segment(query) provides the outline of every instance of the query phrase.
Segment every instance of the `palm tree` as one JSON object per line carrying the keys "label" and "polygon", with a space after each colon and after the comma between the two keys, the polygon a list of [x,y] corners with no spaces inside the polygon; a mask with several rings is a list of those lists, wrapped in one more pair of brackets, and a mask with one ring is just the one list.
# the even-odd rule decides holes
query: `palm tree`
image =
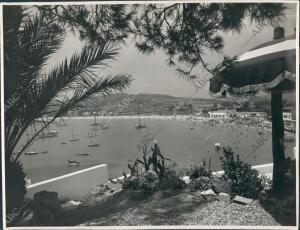
{"label": "palm tree", "polygon": [[[55,21],[50,21],[46,19],[40,14],[33,15],[27,12],[21,6],[5,6],[3,10],[4,16],[4,66],[5,94],[5,105],[5,144],[6,166],[6,189],[8,210],[22,204],[25,193],[25,187],[24,176],[21,172],[19,179],[12,178],[15,174],[13,169],[20,169],[19,157],[36,136],[46,128],[57,118],[63,115],[69,110],[89,97],[99,93],[108,95],[116,91],[120,91],[126,88],[131,83],[131,77],[125,74],[121,74],[105,76],[101,76],[96,69],[99,65],[106,65],[108,61],[113,60],[118,51],[111,43],[102,41],[93,47],[90,43],[82,49],[81,53],[73,55],[70,59],[67,59],[47,73],[42,72],[47,60],[51,54],[55,53],[64,40],[65,33]],[[33,125],[38,118],[42,118],[47,115],[51,115],[51,119],[44,121],[14,159],[11,159],[12,154],[21,137],[29,126]],[[20,196],[17,190],[22,187]]]}

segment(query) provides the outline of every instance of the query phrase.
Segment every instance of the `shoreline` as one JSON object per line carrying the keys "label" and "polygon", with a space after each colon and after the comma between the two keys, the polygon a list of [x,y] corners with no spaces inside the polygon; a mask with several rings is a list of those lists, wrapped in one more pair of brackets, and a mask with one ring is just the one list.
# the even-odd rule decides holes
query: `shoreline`
{"label": "shoreline", "polygon": [[[210,120],[210,118],[206,117],[202,117],[191,115],[139,115],[141,116],[135,115],[125,115],[109,116],[98,115],[94,116],[65,116],[60,118],[64,119],[85,120],[90,120],[95,118],[95,117],[99,119],[137,119],[140,117],[141,119],[164,120],[192,120],[196,118],[196,120]],[[50,119],[53,117],[47,117]],[[39,119],[37,120],[42,120],[40,119]]]}
{"label": "shoreline", "polygon": [[[241,118],[233,120],[231,119],[220,119],[220,120],[212,118],[194,115],[139,115],[141,116],[135,115],[130,115],[110,116],[97,115],[95,116],[67,116],[61,117],[62,119],[69,120],[92,120],[96,119],[109,120],[131,120],[136,119],[151,120],[172,121],[170,120],[177,121],[181,121],[202,122],[209,123],[215,125],[219,124],[220,123],[233,125],[245,127],[262,127],[266,130],[270,131],[272,128],[271,122],[266,120],[261,121],[253,119],[245,120],[241,119]],[[51,117],[47,118],[51,119]],[[41,119],[37,120],[40,121]]]}
{"label": "shoreline", "polygon": [[[239,121],[243,119],[237,119],[233,121],[230,119],[220,119],[220,120],[212,118],[202,116],[192,115],[139,115],[141,116],[135,115],[125,115],[109,116],[97,115],[95,116],[66,116],[60,117],[60,118],[68,120],[68,119],[77,120],[90,120],[95,119],[95,117],[99,119],[105,119],[109,120],[114,119],[138,119],[138,118],[142,119],[157,120],[174,120],[195,121],[203,121],[216,122],[216,123],[220,121],[226,123],[236,123],[236,121]],[[264,120],[263,122],[271,123],[270,121]],[[260,121],[251,120],[254,122],[258,122],[256,123],[262,122]],[[37,121],[41,121],[41,119],[37,119]],[[47,117],[50,119],[53,117]]]}

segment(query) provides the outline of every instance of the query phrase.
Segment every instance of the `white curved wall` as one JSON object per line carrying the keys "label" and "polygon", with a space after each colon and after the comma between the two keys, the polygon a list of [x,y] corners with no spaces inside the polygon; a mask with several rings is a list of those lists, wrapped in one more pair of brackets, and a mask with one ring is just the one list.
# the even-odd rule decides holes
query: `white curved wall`
{"label": "white curved wall", "polygon": [[26,197],[32,199],[34,194],[34,193],[45,190],[49,191],[53,191],[57,192],[60,199],[68,198],[69,199],[79,200],[83,200],[85,195],[92,189],[97,187],[98,185],[106,183],[108,180],[108,170],[106,164],[102,164],[96,166],[81,170],[68,174],[50,179],[45,181],[40,182],[27,186],[27,192]]}

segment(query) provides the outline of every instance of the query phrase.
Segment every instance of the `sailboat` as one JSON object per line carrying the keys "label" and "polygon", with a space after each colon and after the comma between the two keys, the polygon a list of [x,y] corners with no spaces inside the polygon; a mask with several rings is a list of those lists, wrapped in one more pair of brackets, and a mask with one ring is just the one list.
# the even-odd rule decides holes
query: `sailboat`
{"label": "sailboat", "polygon": [[99,123],[100,125],[100,129],[103,130],[109,129],[109,125],[108,125],[103,122]]}
{"label": "sailboat", "polygon": [[91,154],[89,153],[76,153],[73,155],[78,156],[87,156]]}
{"label": "sailboat", "polygon": [[68,166],[79,166],[80,163],[76,160],[67,160],[68,164]]}
{"label": "sailboat", "polygon": [[72,127],[72,139],[69,140],[73,142],[80,140],[81,139],[76,138],[74,133],[74,129]]}
{"label": "sailboat", "polygon": [[146,125],[142,125],[141,123],[140,116],[140,109],[141,105],[139,105],[138,110],[138,125],[135,126],[136,129],[141,129],[146,128]]}
{"label": "sailboat", "polygon": [[221,144],[219,143],[215,143],[214,145],[216,150],[220,150],[221,148]]}
{"label": "sailboat", "polygon": [[96,147],[101,146],[99,144],[95,143],[93,143],[93,138],[95,134],[92,134],[92,129],[90,132],[91,135],[89,136],[90,142],[88,145],[88,147]]}
{"label": "sailboat", "polygon": [[[44,130],[41,132],[42,133],[37,136],[42,139],[45,138],[50,138],[58,136],[58,131],[54,130],[50,131],[52,130],[49,130],[49,125],[46,129],[46,133]],[[46,119],[46,123],[50,122],[47,120],[49,120],[47,116]]]}
{"label": "sailboat", "polygon": [[88,138],[93,137],[98,135],[94,132],[92,131],[98,130],[93,128],[91,129],[90,129],[88,134]]}
{"label": "sailboat", "polygon": [[[36,155],[39,153],[35,151],[29,151],[29,148],[32,146],[33,142],[29,144],[26,149],[26,152],[23,153],[26,155]],[[30,140],[30,135],[27,129],[25,133],[26,133],[27,140],[27,144]]]}
{"label": "sailboat", "polygon": [[48,130],[46,132],[42,131],[42,132],[38,137],[42,139],[45,138],[49,138],[58,136],[58,131],[54,131],[56,130],[52,131]]}
{"label": "sailboat", "polygon": [[[35,151],[29,151],[29,149],[32,144],[32,143],[27,146],[27,151],[23,153],[26,155],[36,155],[39,153]],[[27,141],[29,141],[28,139]]]}
{"label": "sailboat", "polygon": [[94,122],[90,125],[93,126],[97,126],[101,124],[99,123],[97,123],[96,118],[96,116],[94,116]]}
{"label": "sailboat", "polygon": [[103,122],[97,122],[96,117],[95,115],[94,118],[94,122],[90,125],[93,126],[92,130],[102,130],[109,129],[109,126],[102,121]]}
{"label": "sailboat", "polygon": [[39,153],[35,151],[28,151],[23,154],[28,155],[37,155]]}
{"label": "sailboat", "polygon": [[60,118],[56,124],[57,127],[66,127],[67,125],[67,123],[62,119],[64,118]]}

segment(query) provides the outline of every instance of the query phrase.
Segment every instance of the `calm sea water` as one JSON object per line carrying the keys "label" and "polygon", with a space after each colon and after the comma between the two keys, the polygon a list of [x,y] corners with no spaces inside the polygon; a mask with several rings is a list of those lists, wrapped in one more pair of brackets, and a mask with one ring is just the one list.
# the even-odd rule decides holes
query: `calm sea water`
{"label": "calm sea water", "polygon": [[[54,125],[49,129],[58,131],[58,137],[40,139],[36,140],[29,150],[39,152],[39,155],[22,155],[20,159],[23,163],[25,171],[33,183],[103,163],[108,164],[109,176],[112,178],[122,175],[123,171],[128,172],[127,164],[141,155],[138,151],[137,145],[144,139],[143,136],[148,134],[155,137],[163,154],[177,163],[180,168],[188,165],[191,159],[201,162],[203,157],[208,161],[211,156],[211,165],[213,170],[219,170],[221,151],[216,151],[214,147],[214,143],[219,142],[223,146],[229,146],[239,155],[241,159],[251,164],[262,164],[272,162],[271,131],[263,131],[265,141],[261,141],[262,137],[258,133],[258,127],[252,127],[238,126],[231,124],[210,124],[200,121],[166,120],[142,119],[142,122],[147,126],[148,130],[144,129],[134,129],[137,124],[137,119],[122,119],[118,118],[108,119],[101,119],[111,127],[106,130],[99,130],[95,133],[98,135],[93,138],[93,143],[99,143],[100,147],[88,147],[88,135],[94,118],[88,119],[66,119],[67,126],[61,128]],[[291,157],[294,143],[286,143],[286,154]],[[80,162],[80,166],[67,166],[67,160],[76,160]],[[73,128],[76,138],[81,139],[76,142],[71,142]],[[90,153],[88,156],[77,156],[73,154]],[[260,146],[253,153],[253,148],[255,144]],[[40,153],[43,151],[48,151],[48,153]],[[60,144],[64,142],[67,144]]]}

